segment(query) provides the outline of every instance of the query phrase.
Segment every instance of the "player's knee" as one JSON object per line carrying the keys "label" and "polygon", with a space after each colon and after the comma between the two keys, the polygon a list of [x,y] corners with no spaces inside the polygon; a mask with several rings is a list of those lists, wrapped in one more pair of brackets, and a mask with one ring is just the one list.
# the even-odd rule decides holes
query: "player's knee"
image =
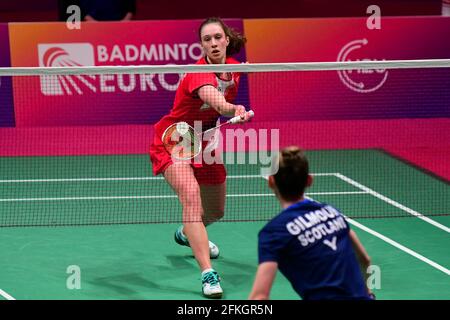
{"label": "player's knee", "polygon": [[182,202],[183,209],[184,208],[190,210],[192,210],[202,212],[202,205],[200,200],[195,198],[197,197],[193,194],[191,195],[186,197]]}
{"label": "player's knee", "polygon": [[224,210],[222,209],[218,209],[218,211],[217,209],[213,215],[216,219],[217,220],[221,219],[222,217],[223,219],[224,214]]}
{"label": "player's knee", "polygon": [[201,204],[200,192],[198,188],[192,187],[190,188],[186,188],[181,194],[181,202],[183,207],[187,209],[201,209],[202,205]]}
{"label": "player's knee", "polygon": [[203,219],[206,224],[210,224],[215,222],[223,218],[224,214],[224,210],[222,209],[218,209],[214,210],[209,210],[206,212],[205,213]]}

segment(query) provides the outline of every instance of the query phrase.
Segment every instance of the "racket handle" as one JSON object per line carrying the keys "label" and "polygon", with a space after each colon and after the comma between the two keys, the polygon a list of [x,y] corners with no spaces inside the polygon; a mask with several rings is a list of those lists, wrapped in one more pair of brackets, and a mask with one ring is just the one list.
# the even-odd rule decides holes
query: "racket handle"
{"label": "racket handle", "polygon": [[[234,124],[237,123],[242,120],[241,116],[237,116],[232,118],[229,120],[229,124],[230,123]],[[247,113],[251,119],[254,115],[253,109],[247,112]]]}

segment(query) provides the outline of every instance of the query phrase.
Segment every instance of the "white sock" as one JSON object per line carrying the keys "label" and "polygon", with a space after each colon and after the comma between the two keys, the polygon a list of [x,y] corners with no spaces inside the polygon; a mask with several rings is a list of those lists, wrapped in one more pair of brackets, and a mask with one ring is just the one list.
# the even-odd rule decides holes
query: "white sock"
{"label": "white sock", "polygon": [[216,271],[214,269],[210,268],[203,270],[201,275],[202,275],[203,278],[203,275],[209,272],[214,271]]}

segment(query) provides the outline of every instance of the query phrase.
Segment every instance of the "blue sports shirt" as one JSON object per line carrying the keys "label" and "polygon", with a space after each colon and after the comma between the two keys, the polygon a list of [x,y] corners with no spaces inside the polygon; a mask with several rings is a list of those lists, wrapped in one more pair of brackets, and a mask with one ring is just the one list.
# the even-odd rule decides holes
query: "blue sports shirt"
{"label": "blue sports shirt", "polygon": [[304,300],[337,299],[370,299],[368,295],[362,274],[353,249],[349,234],[349,226],[342,214],[332,206],[306,199],[288,207],[266,224],[259,234],[259,263],[271,261],[278,263],[279,270],[291,283],[294,289]]}

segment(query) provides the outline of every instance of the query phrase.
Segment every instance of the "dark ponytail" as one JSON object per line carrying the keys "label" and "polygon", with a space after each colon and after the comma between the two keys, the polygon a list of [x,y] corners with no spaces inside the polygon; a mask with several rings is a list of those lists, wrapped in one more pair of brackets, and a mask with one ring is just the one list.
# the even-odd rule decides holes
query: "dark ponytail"
{"label": "dark ponytail", "polygon": [[308,161],[303,151],[298,146],[291,146],[285,148],[280,151],[278,161],[279,167],[277,172],[274,176],[275,182],[282,197],[288,200],[295,200],[302,196],[305,190],[307,183],[307,179],[309,172],[309,166]]}
{"label": "dark ponytail", "polygon": [[243,35],[231,28],[226,25],[220,18],[216,17],[212,17],[203,21],[200,26],[198,32],[199,38],[201,42],[201,31],[204,26],[213,23],[217,23],[221,26],[224,31],[225,35],[229,37],[229,44],[226,51],[226,56],[231,56],[240,52],[241,48],[243,47],[247,40]]}

